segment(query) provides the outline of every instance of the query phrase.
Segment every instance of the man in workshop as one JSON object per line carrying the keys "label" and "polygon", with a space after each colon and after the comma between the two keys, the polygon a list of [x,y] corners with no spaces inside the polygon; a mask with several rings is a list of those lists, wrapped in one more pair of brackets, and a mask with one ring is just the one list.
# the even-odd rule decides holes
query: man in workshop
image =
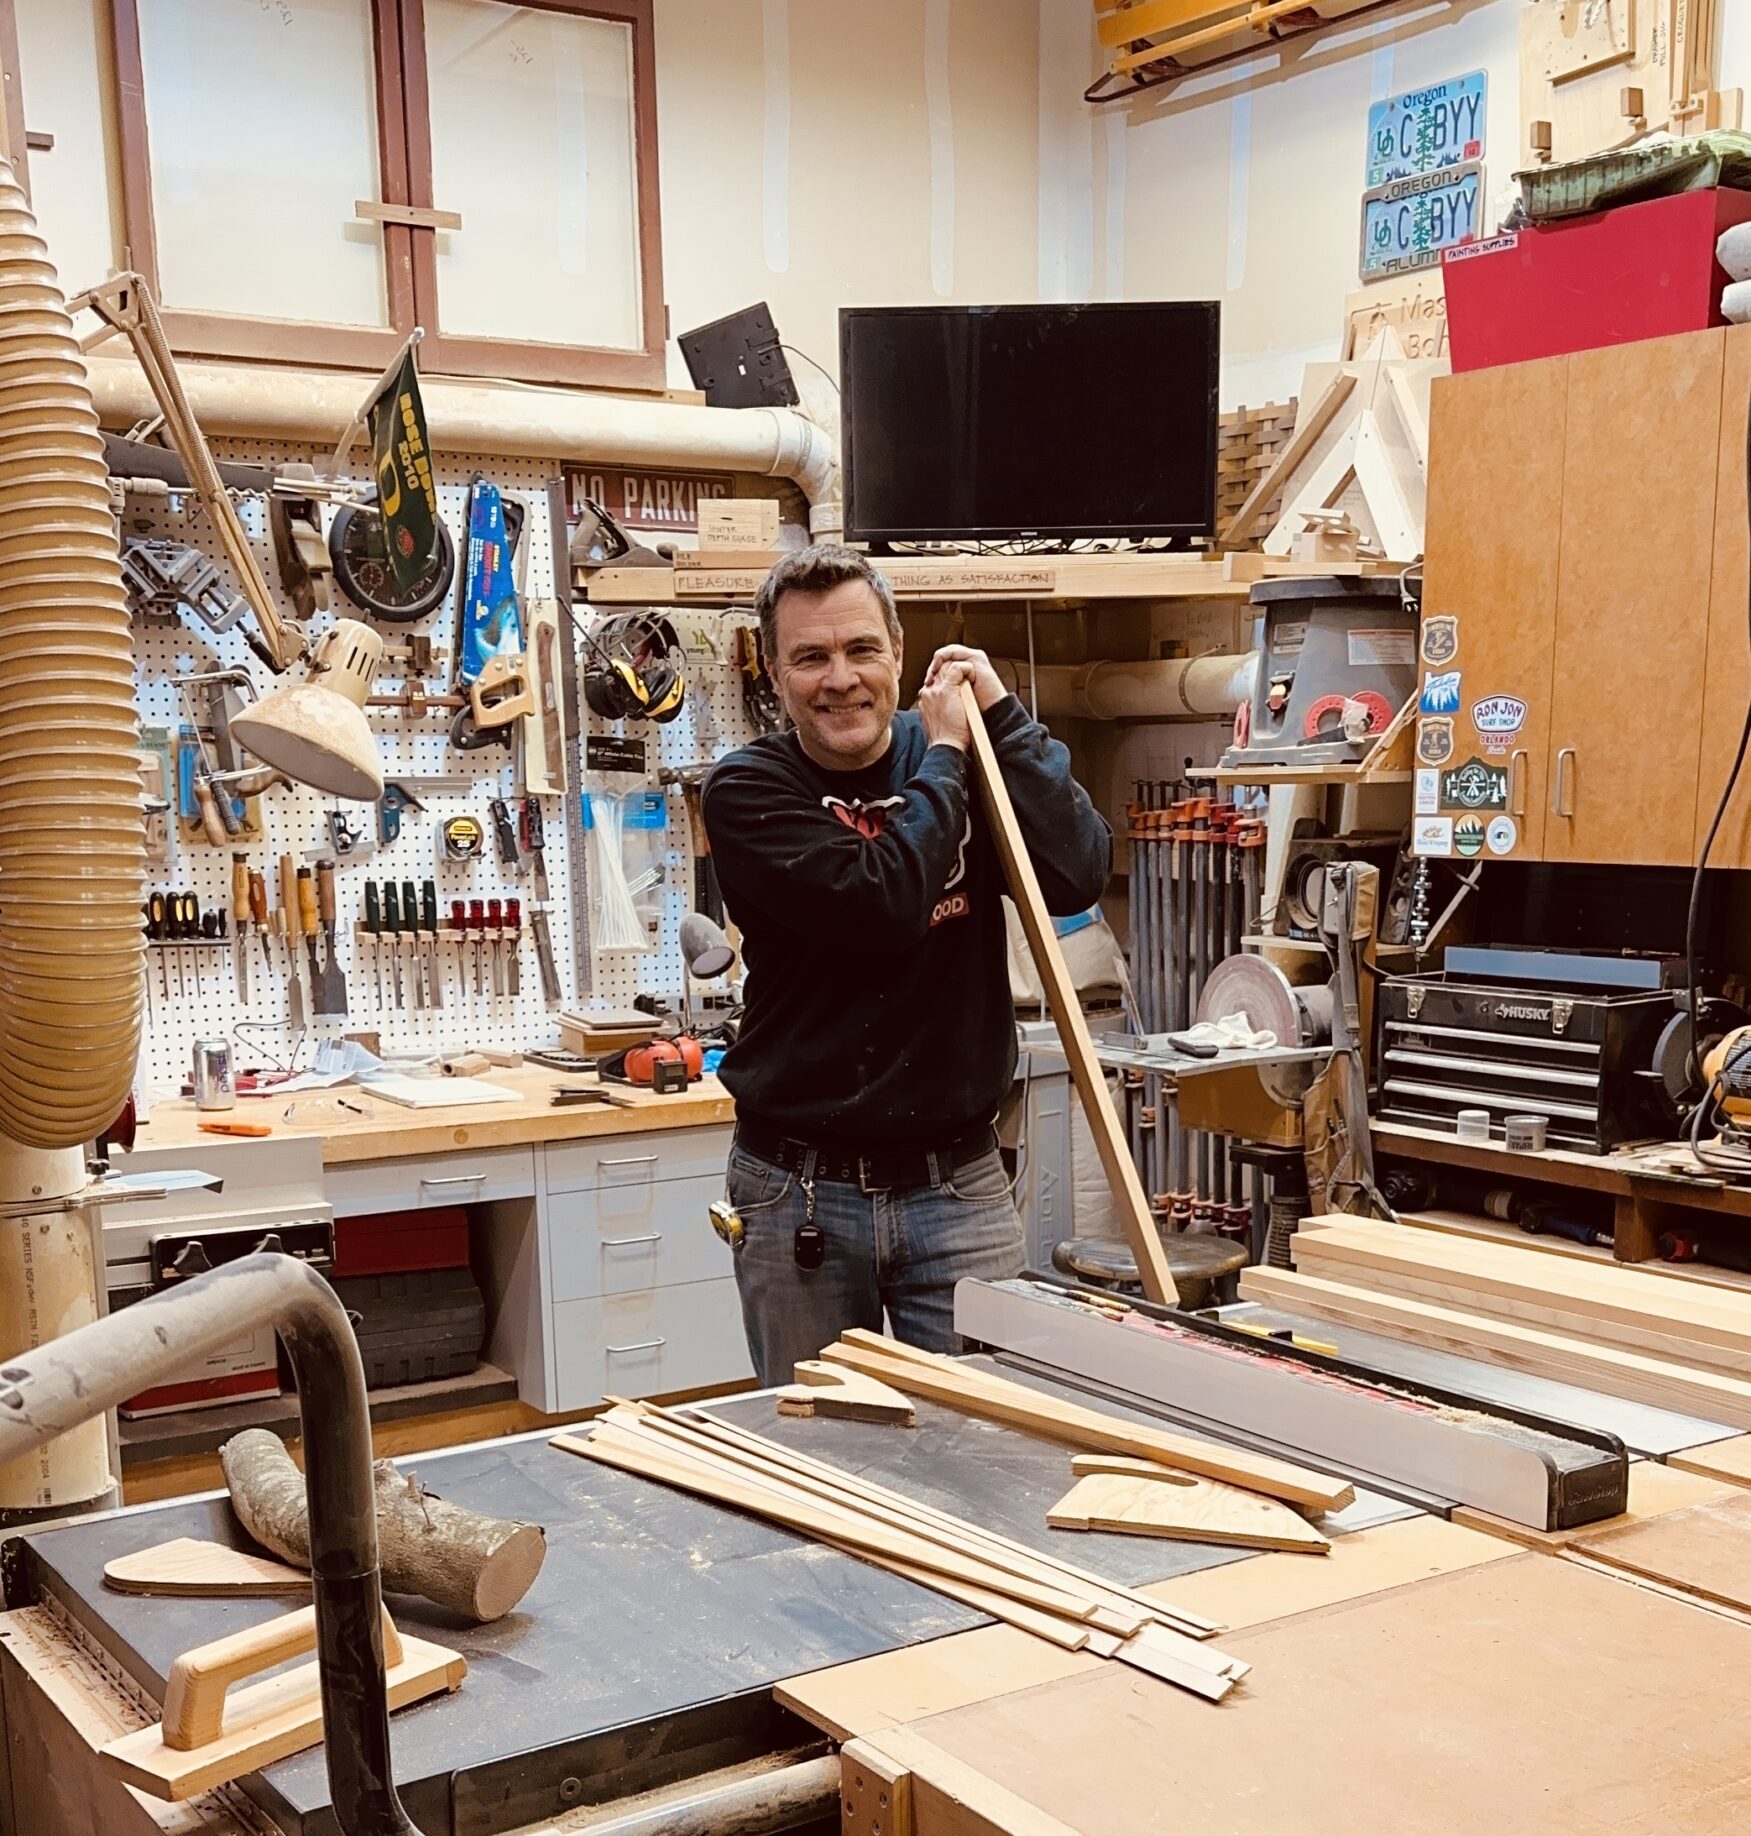
{"label": "man in workshop", "polygon": [[961,683],[971,683],[1051,912],[1079,914],[1097,901],[1110,873],[1112,834],[1071,775],[1068,752],[1008,693],[985,653],[953,644],[935,652],[914,709],[897,713],[903,658],[902,630],[890,584],[858,552],[825,544],[783,558],[757,597],[764,649],[789,725],[726,756],[707,778],[702,807],[726,912],[743,933],[746,1017],[720,1071],[738,1106],[726,1195],[740,1227],[735,1264],[749,1347],[761,1384],[791,1381],[793,1367],[854,1326],[881,1331],[884,1311],[897,1338],[934,1351],[960,1351],[951,1311],[958,1279],[1011,1277],[1023,1267],[1023,1235],[992,1125],[1017,1063],[999,856],[979,802]]}

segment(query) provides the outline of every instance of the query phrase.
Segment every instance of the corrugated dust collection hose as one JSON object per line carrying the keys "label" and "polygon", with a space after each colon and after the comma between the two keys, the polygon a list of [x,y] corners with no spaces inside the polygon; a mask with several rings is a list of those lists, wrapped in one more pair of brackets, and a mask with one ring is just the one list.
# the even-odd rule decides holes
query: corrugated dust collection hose
{"label": "corrugated dust collection hose", "polygon": [[[84,1185],[83,1145],[115,1120],[133,1085],[141,1028],[145,838],[130,624],[97,415],[62,292],[27,201],[6,165],[0,162],[0,1208],[62,1196]],[[0,1356],[85,1324],[97,1307],[89,1230],[84,1213],[51,1210],[0,1220]],[[0,1470],[0,1510],[87,1501],[109,1484],[101,1419]]]}

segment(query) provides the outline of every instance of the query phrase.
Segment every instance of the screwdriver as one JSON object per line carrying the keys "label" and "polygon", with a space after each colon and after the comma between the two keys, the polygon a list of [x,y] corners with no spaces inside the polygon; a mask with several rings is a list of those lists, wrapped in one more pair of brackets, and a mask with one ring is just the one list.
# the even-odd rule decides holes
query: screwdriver
{"label": "screwdriver", "polygon": [[506,900],[505,921],[508,934],[507,941],[507,992],[513,997],[520,994],[520,975],[519,948],[521,925],[520,899],[510,898]]}
{"label": "screwdriver", "polygon": [[[200,917],[198,901],[192,891],[175,895],[176,934],[180,942],[198,938],[200,934]],[[193,964],[195,986],[198,995],[200,984],[200,954],[197,950]],[[182,957],[178,952],[179,984],[182,974]]]}
{"label": "screwdriver", "polygon": [[247,854],[234,851],[232,858],[231,898],[232,908],[234,969],[239,998],[244,1006],[250,1005],[248,966],[249,878]]}
{"label": "screwdriver", "polygon": [[451,925],[458,939],[459,983],[464,994],[467,988],[465,958],[466,942],[469,926],[466,902],[454,898],[451,902]]}
{"label": "screwdriver", "polygon": [[429,878],[422,883],[421,918],[422,928],[429,933],[431,941],[428,947],[428,999],[431,1006],[438,1009],[443,1007],[442,983],[443,972],[435,881]]}
{"label": "screwdriver", "polygon": [[265,875],[261,870],[250,869],[248,876],[248,896],[249,914],[260,939],[265,966],[270,972],[272,964],[269,936],[268,915]]}
{"label": "screwdriver", "polygon": [[150,895],[147,908],[147,932],[149,939],[160,946],[158,953],[161,979],[161,990],[167,1001],[169,996],[168,979],[168,966],[163,946],[169,936],[169,908],[166,894],[158,890]]}
{"label": "screwdriver", "polygon": [[404,925],[412,940],[412,957],[411,974],[414,991],[414,1006],[421,1008],[428,1005],[423,947],[419,935],[419,908],[416,888],[412,879],[401,882],[401,907]]}
{"label": "screwdriver", "polygon": [[378,883],[367,881],[365,887],[365,927],[372,940],[376,998],[380,1007],[383,1001],[383,982],[381,964],[382,911]]}
{"label": "screwdriver", "polygon": [[477,996],[484,994],[482,953],[486,922],[484,901],[474,898],[469,903],[469,924],[474,936],[474,989]]}
{"label": "screwdriver", "polygon": [[492,991],[495,996],[504,994],[502,955],[501,950],[502,924],[502,901],[497,897],[487,900],[487,923],[492,933]]}
{"label": "screwdriver", "polygon": [[400,911],[398,890],[393,880],[383,883],[383,926],[392,939],[392,964],[395,1007],[400,1010],[404,1005],[400,953]]}

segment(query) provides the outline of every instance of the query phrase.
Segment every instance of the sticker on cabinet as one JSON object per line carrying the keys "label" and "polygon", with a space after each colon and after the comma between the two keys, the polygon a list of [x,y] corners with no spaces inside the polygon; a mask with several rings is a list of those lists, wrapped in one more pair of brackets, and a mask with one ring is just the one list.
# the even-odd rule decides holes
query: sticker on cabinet
{"label": "sticker on cabinet", "polygon": [[1457,713],[1461,704],[1461,676],[1458,670],[1427,675],[1424,680],[1419,707],[1421,714],[1448,715]]}
{"label": "sticker on cabinet", "polygon": [[1490,821],[1486,831],[1486,842],[1490,851],[1499,856],[1511,853],[1517,842],[1517,826],[1512,817],[1501,814]]}
{"label": "sticker on cabinet", "polygon": [[1482,819],[1474,815],[1460,818],[1455,824],[1453,834],[1454,845],[1459,855],[1470,858],[1481,854],[1485,841],[1485,827]]}
{"label": "sticker on cabinet", "polygon": [[1452,757],[1454,746],[1452,718],[1426,718],[1419,721],[1418,740],[1418,759],[1426,765],[1439,766],[1444,764]]}
{"label": "sticker on cabinet", "polygon": [[1435,615],[1424,618],[1422,631],[1421,652],[1423,663],[1438,666],[1451,662],[1458,653],[1458,619],[1456,615]]}
{"label": "sticker on cabinet", "polygon": [[1486,750],[1492,752],[1506,752],[1525,723],[1528,709],[1524,701],[1511,696],[1497,695],[1478,700],[1472,707],[1472,721]]}
{"label": "sticker on cabinet", "polygon": [[1453,853],[1453,819],[1449,817],[1416,818],[1413,827],[1413,854],[1418,857],[1447,857]]}
{"label": "sticker on cabinet", "polygon": [[1440,771],[1433,767],[1419,767],[1415,773],[1414,813],[1419,816],[1437,814],[1440,806]]}
{"label": "sticker on cabinet", "polygon": [[1440,785],[1440,807],[1470,810],[1506,810],[1508,798],[1508,773],[1506,767],[1489,764],[1474,756],[1455,769],[1442,773]]}

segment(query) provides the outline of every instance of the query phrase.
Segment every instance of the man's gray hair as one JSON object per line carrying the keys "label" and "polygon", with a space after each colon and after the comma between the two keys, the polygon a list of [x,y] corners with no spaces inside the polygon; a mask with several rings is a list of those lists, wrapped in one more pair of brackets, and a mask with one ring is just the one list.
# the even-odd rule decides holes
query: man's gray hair
{"label": "man's gray hair", "polygon": [[889,633],[897,649],[902,641],[902,628],[891,585],[863,554],[838,544],[822,543],[786,555],[772,568],[759,589],[756,600],[762,644],[768,669],[776,670],[779,660],[776,620],[778,602],[785,592],[821,594],[847,582],[861,581],[870,586],[883,610]]}

